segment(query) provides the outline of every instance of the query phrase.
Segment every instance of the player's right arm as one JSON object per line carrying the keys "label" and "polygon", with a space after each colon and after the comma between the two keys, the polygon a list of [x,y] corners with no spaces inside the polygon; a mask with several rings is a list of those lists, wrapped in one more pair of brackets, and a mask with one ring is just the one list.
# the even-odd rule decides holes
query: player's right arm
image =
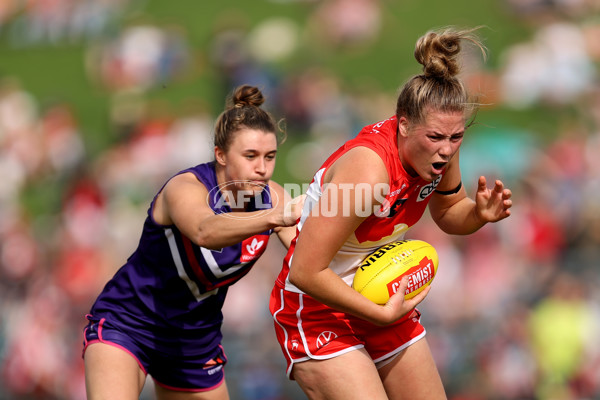
{"label": "player's right arm", "polygon": [[171,178],[157,198],[153,212],[156,222],[163,225],[175,224],[180,231],[194,243],[199,246],[210,249],[218,249],[238,243],[255,234],[280,226],[294,225],[295,220],[284,215],[284,210],[282,206],[271,210],[263,210],[251,212],[234,212],[223,214],[215,214],[208,202],[209,194],[207,188],[191,173],[184,173]]}
{"label": "player's right arm", "polygon": [[[403,295],[393,296],[387,304],[382,306],[370,301],[345,283],[335,272],[328,267],[331,261],[347,239],[364,220],[365,216],[358,215],[356,210],[365,209],[358,202],[351,188],[359,184],[366,184],[374,188],[379,184],[388,184],[387,170],[380,157],[373,151],[364,147],[357,147],[349,151],[338,159],[328,170],[324,178],[324,188],[338,188],[333,190],[325,190],[310,214],[304,222],[297,240],[289,275],[290,282],[310,296],[328,306],[353,315],[379,325],[385,325],[395,321],[414,308],[426,296],[426,290],[406,302]],[[370,200],[372,207],[378,204],[373,190],[366,202]],[[350,189],[349,195],[344,196],[342,188]],[[320,210],[334,210],[336,212],[324,213]],[[403,284],[406,290],[406,280]],[[404,289],[397,292],[404,293]]]}

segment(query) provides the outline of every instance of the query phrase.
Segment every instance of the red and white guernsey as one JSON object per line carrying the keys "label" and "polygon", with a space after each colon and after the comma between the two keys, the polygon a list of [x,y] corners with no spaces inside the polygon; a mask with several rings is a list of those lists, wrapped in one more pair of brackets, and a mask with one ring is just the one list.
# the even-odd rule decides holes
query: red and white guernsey
{"label": "red and white guernsey", "polygon": [[[389,176],[389,190],[380,209],[365,219],[352,235],[348,238],[328,266],[350,286],[356,270],[361,261],[370,253],[383,244],[402,239],[408,229],[422,217],[431,195],[443,176],[430,183],[419,177],[412,177],[407,174],[400,161],[397,145],[397,129],[398,125],[396,116],[365,127],[355,138],[348,141],[328,158],[315,175],[308,189],[304,208],[298,226],[298,234],[301,230],[304,222],[323,193],[324,187],[322,179],[329,167],[341,156],[354,147],[363,146],[374,150],[383,160]],[[287,279],[296,244],[294,239],[285,258],[283,268],[277,280],[279,285],[292,292],[303,293]]]}

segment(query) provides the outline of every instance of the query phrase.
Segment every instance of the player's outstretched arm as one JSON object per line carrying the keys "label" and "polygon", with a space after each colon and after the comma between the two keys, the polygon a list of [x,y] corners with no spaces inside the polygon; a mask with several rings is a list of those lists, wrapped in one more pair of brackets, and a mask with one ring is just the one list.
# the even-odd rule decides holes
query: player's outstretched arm
{"label": "player's outstretched arm", "polygon": [[473,233],[489,222],[496,222],[510,216],[512,204],[512,193],[510,189],[505,188],[502,181],[496,180],[493,188],[487,188],[487,179],[480,175],[474,200],[468,197],[464,188],[455,194],[447,195],[434,193],[429,206],[432,217],[439,227],[446,233],[462,235]]}

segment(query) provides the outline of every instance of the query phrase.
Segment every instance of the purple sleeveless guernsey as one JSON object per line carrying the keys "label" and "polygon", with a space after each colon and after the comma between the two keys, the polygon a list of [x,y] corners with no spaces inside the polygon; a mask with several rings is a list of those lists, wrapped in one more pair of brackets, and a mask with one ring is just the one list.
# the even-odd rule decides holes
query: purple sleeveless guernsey
{"label": "purple sleeveless guernsey", "polygon": [[[90,313],[93,320],[107,319],[117,328],[128,334],[134,339],[168,353],[174,345],[181,349],[193,349],[191,354],[186,351],[186,355],[202,354],[220,344],[222,337],[220,329],[223,320],[222,307],[229,287],[247,274],[266,248],[272,229],[253,236],[240,243],[218,250],[210,250],[194,244],[173,225],[164,226],[156,223],[151,214],[156,199],[156,195],[149,208],[138,247],[135,251],[107,284],[92,307]],[[210,205],[215,213],[226,213],[231,211],[228,205],[223,201],[217,184],[214,163],[207,163],[181,171],[177,175],[191,171],[210,191]],[[259,196],[249,203],[248,212],[271,207],[270,191],[268,185]]]}

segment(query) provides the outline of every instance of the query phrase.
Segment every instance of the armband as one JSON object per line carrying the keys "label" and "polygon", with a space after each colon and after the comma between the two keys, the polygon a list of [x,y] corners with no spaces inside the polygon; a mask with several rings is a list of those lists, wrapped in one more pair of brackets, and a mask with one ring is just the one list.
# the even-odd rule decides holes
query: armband
{"label": "armband", "polygon": [[454,194],[459,192],[459,191],[462,187],[462,182],[463,181],[459,182],[458,186],[452,190],[447,191],[443,191],[435,190],[436,193],[443,195],[449,195]]}

